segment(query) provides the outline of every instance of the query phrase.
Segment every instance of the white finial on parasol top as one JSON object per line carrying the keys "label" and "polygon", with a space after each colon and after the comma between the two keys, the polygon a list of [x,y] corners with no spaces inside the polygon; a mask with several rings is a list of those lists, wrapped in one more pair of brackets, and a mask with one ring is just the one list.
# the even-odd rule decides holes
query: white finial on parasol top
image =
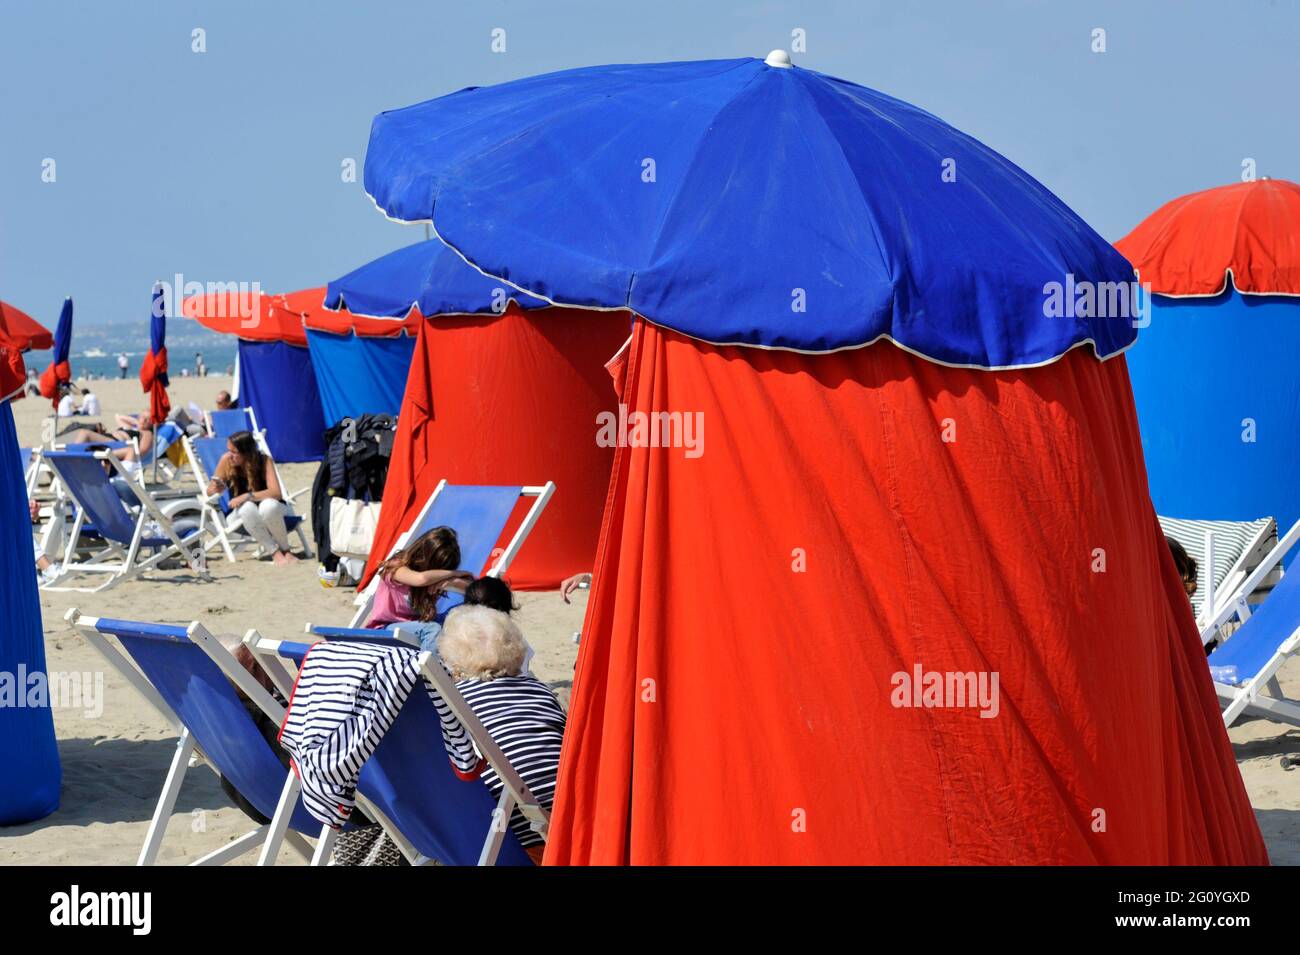
{"label": "white finial on parasol top", "polygon": [[792,67],[792,62],[789,53],[783,49],[774,49],[769,53],[765,59],[765,63],[769,66],[777,68],[788,69]]}

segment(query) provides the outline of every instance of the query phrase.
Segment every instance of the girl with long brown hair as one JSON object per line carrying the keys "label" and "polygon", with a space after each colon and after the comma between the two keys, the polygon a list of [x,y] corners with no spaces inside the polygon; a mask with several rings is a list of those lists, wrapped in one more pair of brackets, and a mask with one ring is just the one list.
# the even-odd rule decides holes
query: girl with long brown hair
{"label": "girl with long brown hair", "polygon": [[459,570],[461,554],[455,531],[449,527],[437,527],[420,536],[380,564],[376,572],[379,582],[372,613],[366,627],[383,628],[395,623],[433,624],[437,611],[438,598],[449,590],[462,591],[473,578],[472,574]]}

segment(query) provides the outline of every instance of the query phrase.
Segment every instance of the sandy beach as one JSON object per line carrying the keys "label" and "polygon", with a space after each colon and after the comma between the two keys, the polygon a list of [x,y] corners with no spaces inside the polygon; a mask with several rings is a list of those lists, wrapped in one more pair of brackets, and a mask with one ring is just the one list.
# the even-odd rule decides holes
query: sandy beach
{"label": "sandy beach", "polygon": [[[60,707],[54,714],[64,775],[61,808],[37,823],[0,829],[0,864],[133,864],[172,754],[174,736],[139,694],[103,666],[99,655],[64,623],[64,613],[74,605],[89,614],[182,623],[199,620],[215,633],[243,634],[252,627],[269,636],[287,638],[300,634],[306,622],[345,625],[351,615],[352,589],[322,589],[312,560],[281,568],[244,554],[238,562],[210,561],[211,582],[200,581],[187,571],[162,571],[101,594],[41,593],[48,667],[53,672],[103,674],[102,714]],[[1300,732],[1269,721],[1242,718],[1228,733],[1273,863],[1300,864],[1300,772],[1284,768],[1285,757],[1300,754]],[[251,824],[224,796],[213,773],[199,766],[191,770],[170,823],[160,862],[174,864],[194,860],[249,830]],[[566,705],[577,651],[571,635],[580,628],[586,601],[585,590],[568,606],[554,593],[520,594],[519,620],[537,654],[533,667]],[[94,382],[107,417],[144,406],[137,382],[132,380]],[[177,378],[170,389],[174,404],[210,405],[214,393],[231,382],[215,376],[204,379]],[[36,444],[49,404],[35,398],[14,403],[20,439]],[[290,464],[281,468],[291,491],[310,485],[316,465]],[[1300,666],[1293,662],[1282,671],[1282,684],[1291,697],[1300,696]],[[286,850],[280,861],[299,864],[301,859]]]}
{"label": "sandy beach", "polygon": [[[161,571],[98,594],[41,592],[48,671],[102,676],[102,697],[94,708],[56,708],[54,716],[63,770],[61,807],[51,816],[28,825],[0,828],[0,864],[134,864],[174,749],[175,735],[139,694],[104,665],[101,656],[63,622],[66,611],[74,606],[89,614],[182,624],[201,620],[212,632],[242,635],[251,627],[270,637],[292,638],[302,633],[305,623],[345,625],[351,617],[354,590],[321,588],[313,560],[281,568],[243,551],[235,564],[209,557],[210,583],[186,571]],[[158,860],[163,864],[185,864],[247,832],[253,825],[223,794],[213,773],[202,765],[189,771]],[[532,668],[567,703],[577,649],[571,636],[581,625],[587,594],[582,590],[568,606],[554,593],[519,594],[519,623],[536,652]],[[139,412],[146,404],[136,380],[93,382],[108,422],[115,413]],[[170,390],[174,407],[193,402],[209,408],[217,391],[230,386],[229,378],[211,376],[204,379],[176,377]],[[12,404],[21,441],[39,444],[41,422],[51,409],[46,400],[29,398]],[[291,491],[311,486],[316,464],[286,464],[280,470]],[[286,850],[280,862],[301,863],[300,857]],[[1294,804],[1295,787],[1275,787],[1290,794],[1286,805]]]}

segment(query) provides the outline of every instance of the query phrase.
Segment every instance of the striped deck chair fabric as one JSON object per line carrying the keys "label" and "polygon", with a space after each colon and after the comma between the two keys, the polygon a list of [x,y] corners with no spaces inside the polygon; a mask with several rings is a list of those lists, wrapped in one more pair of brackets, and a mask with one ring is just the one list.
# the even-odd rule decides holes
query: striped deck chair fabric
{"label": "striped deck chair fabric", "polygon": [[[1240,569],[1247,571],[1255,567],[1277,540],[1276,522],[1268,517],[1244,522],[1221,520],[1198,520],[1180,519],[1158,516],[1164,535],[1178,541],[1198,565],[1198,589],[1191,599],[1194,610],[1199,620],[1205,605],[1206,597],[1211,592],[1219,593],[1230,572],[1242,561],[1243,556],[1247,558]],[[1208,572],[1205,535],[1208,530],[1214,533],[1215,561],[1213,585],[1206,579]]]}

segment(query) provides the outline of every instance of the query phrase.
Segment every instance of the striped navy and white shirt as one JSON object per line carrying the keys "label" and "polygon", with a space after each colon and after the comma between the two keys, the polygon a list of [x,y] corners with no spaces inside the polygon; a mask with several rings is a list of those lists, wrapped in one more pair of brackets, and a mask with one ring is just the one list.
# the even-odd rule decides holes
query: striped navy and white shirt
{"label": "striped navy and white shirt", "polygon": [[[485,681],[468,679],[457,681],[456,686],[473,712],[541,805],[549,811],[554,801],[560,753],[566,719],[566,715],[548,686],[530,674]],[[543,843],[542,837],[532,830],[526,818],[516,809],[509,824],[524,847]],[[505,786],[489,763],[481,776],[495,799],[499,798]]]}
{"label": "striped navy and white shirt", "polygon": [[279,739],[292,758],[301,783],[303,806],[316,820],[339,829],[347,822],[355,806],[355,791],[362,766],[371,757],[418,682],[427,691],[439,716],[445,750],[458,774],[472,778],[483,763],[464,728],[438,693],[420,678],[417,650],[402,646],[322,642],[313,646],[302,663]]}

